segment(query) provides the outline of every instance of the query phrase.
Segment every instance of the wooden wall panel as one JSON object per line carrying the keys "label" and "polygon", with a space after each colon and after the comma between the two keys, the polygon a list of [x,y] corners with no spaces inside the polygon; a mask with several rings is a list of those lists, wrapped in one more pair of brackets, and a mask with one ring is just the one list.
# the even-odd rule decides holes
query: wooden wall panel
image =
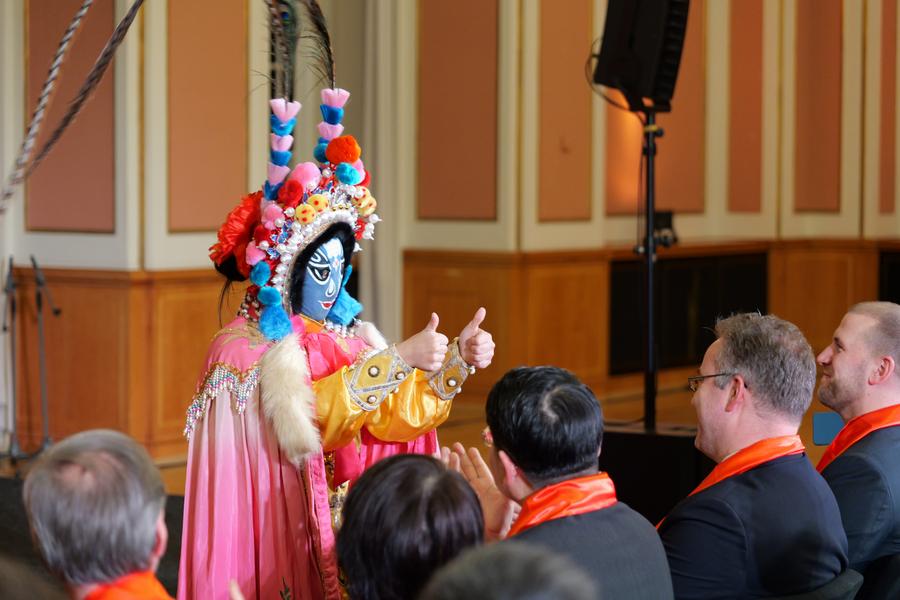
{"label": "wooden wall panel", "polygon": [[728,186],[728,209],[733,212],[759,212],[761,208],[762,168],[762,123],[763,57],[762,37],[763,33],[763,4],[759,2],[731,2],[730,7],[729,105]]}
{"label": "wooden wall panel", "polygon": [[794,323],[802,329],[816,353],[820,351],[830,342],[834,330],[849,307],[856,302],[876,299],[878,294],[878,253],[875,244],[859,241],[820,240],[807,242],[776,242],[770,252],[769,265],[769,308],[771,312]]}
{"label": "wooden wall panel", "polygon": [[795,211],[839,212],[840,205],[841,140],[842,2],[823,2],[816,0],[797,0],[795,126],[795,166],[794,183]]}
{"label": "wooden wall panel", "polygon": [[568,369],[579,375],[584,382],[598,390],[606,379],[608,368],[608,346],[609,298],[606,292],[609,279],[609,263],[601,253],[542,255],[529,257],[525,271],[528,333],[525,364],[534,365],[550,364]]}
{"label": "wooden wall panel", "polygon": [[[84,429],[101,427],[123,429],[127,419],[126,391],[129,372],[126,332],[128,328],[127,276],[83,271],[62,271],[49,269],[44,271],[55,301],[62,311],[60,317],[53,317],[45,300],[44,321],[50,436],[58,439]],[[34,296],[34,281],[32,270],[16,271],[19,282],[18,354],[18,426],[26,443],[38,441],[42,425],[39,368],[38,324]]]}
{"label": "wooden wall panel", "polygon": [[492,385],[506,370],[523,363],[521,350],[524,346],[524,313],[522,303],[523,292],[516,256],[503,253],[474,253],[407,250],[404,255],[404,299],[403,324],[404,338],[419,332],[427,324],[432,312],[436,312],[440,318],[439,330],[452,340],[470,320],[479,306],[484,306],[488,312],[482,328],[491,332],[495,340],[503,340],[503,344],[498,344],[492,365],[468,382],[460,399],[464,401],[482,401]]}
{"label": "wooden wall panel", "polygon": [[[32,230],[110,233],[115,230],[114,118],[114,69],[109,69],[80,114],[26,184],[26,228]],[[112,31],[115,21],[113,0],[99,0],[92,5],[70,47],[35,146],[35,153],[42,147],[68,107]],[[29,120],[36,103],[58,44],[72,17],[82,4],[82,0],[54,0],[52,10],[43,2],[30,1],[27,5],[27,42],[26,101]]]}
{"label": "wooden wall panel", "polygon": [[[211,270],[152,273],[47,269],[46,276],[55,300],[64,312],[56,319],[45,313],[50,433],[55,440],[85,429],[104,427],[125,431],[146,445],[154,456],[184,455],[187,448],[182,432],[185,416],[209,341],[219,327],[216,313],[222,279]],[[19,379],[18,420],[22,440],[31,447],[39,442],[41,430],[37,324],[33,296],[33,275],[27,268],[15,271],[20,284],[19,350],[17,354]],[[236,289],[223,312],[223,320],[230,320],[243,292]]]}
{"label": "wooden wall panel", "polygon": [[[187,450],[182,433],[185,420],[185,412],[195,391],[196,384],[211,340],[220,327],[217,315],[221,280],[209,276],[208,272],[198,271],[196,278],[183,271],[155,281],[152,297],[153,314],[151,324],[153,356],[153,370],[157,376],[152,386],[151,413],[153,432],[151,443],[167,454],[178,454]],[[222,324],[227,324],[236,312],[232,307],[243,293],[242,289],[231,294],[231,310],[223,309]]]}
{"label": "wooden wall panel", "polygon": [[498,0],[458,0],[454,2],[437,2],[421,0],[418,4],[419,17],[417,180],[417,214],[420,219],[451,219],[492,220],[496,219],[498,96]]}
{"label": "wooden wall panel", "polygon": [[591,0],[570,0],[563,11],[556,2],[545,0],[540,3],[539,123],[538,153],[539,157],[538,220],[543,221],[591,220],[591,194],[592,92],[584,83],[585,74],[583,66],[585,51],[591,44],[593,28]]}
{"label": "wooden wall panel", "polygon": [[879,185],[878,189],[879,209],[880,214],[893,214],[895,209],[896,185],[896,88],[897,78],[896,74],[897,64],[897,0],[883,0],[881,22],[881,60],[880,113],[879,144]]}
{"label": "wooden wall panel", "polygon": [[[246,192],[247,180],[247,4],[246,0],[191,0],[191,2],[168,2],[168,104],[169,230],[175,232],[217,229],[226,215]],[[263,161],[264,156],[249,159]]]}

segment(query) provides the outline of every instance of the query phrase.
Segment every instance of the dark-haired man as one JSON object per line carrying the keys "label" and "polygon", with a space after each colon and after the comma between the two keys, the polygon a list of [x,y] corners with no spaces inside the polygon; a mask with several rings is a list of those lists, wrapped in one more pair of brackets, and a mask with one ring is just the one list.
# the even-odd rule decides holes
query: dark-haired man
{"label": "dark-haired man", "polygon": [[755,598],[798,594],[815,590],[839,576],[847,567],[847,544],[834,494],[808,461],[797,431],[811,400],[815,379],[815,363],[810,345],[796,326],[772,315],[751,314],[734,315],[715,324],[716,339],[706,351],[698,375],[688,378],[698,419],[697,448],[718,463],[708,477],[664,519],[659,528],[671,569],[676,598]]}
{"label": "dark-haired man", "polygon": [[[614,484],[606,473],[597,472],[604,422],[600,406],[592,391],[569,372],[555,367],[521,367],[507,372],[493,387],[486,402],[486,440],[490,443],[489,467],[475,448],[466,453],[460,445],[455,445],[452,454],[445,447],[444,455],[451,467],[458,467],[478,492],[485,513],[486,537],[508,537],[528,543],[543,546],[568,557],[593,577],[605,598],[656,599],[672,598],[672,588],[664,551],[657,533],[647,520],[616,498]],[[518,504],[522,508],[512,520]]]}
{"label": "dark-haired man", "polygon": [[883,561],[900,552],[900,389],[900,305],[888,302],[864,302],[851,307],[834,333],[832,343],[819,354],[817,359],[822,368],[819,392],[821,402],[839,414],[846,424],[825,452],[817,467],[835,494],[848,539],[850,566],[865,575],[867,585],[874,581]]}

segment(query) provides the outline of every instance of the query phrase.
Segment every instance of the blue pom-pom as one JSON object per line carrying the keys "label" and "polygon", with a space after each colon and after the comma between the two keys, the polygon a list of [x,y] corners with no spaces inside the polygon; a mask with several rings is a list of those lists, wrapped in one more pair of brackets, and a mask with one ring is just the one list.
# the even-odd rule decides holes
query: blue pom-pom
{"label": "blue pom-pom", "polygon": [[345,270],[342,286],[340,292],[328,314],[327,319],[333,322],[343,325],[350,325],[355,317],[362,311],[363,306],[347,292],[346,285],[352,272],[352,265],[348,265]]}
{"label": "blue pom-pom", "polygon": [[280,304],[277,305],[267,306],[261,312],[259,323],[260,330],[267,339],[276,341],[281,339],[291,333],[291,323],[289,318]]}
{"label": "blue pom-pom", "polygon": [[269,306],[280,305],[281,299],[278,290],[270,286],[265,286],[260,288],[258,295],[259,301],[265,306]]}
{"label": "blue pom-pom", "polygon": [[286,122],[280,121],[274,114],[270,116],[270,127],[273,133],[280,136],[288,135],[292,132],[296,125],[296,118],[292,118]]}
{"label": "blue pom-pom", "polygon": [[363,175],[349,163],[340,163],[337,167],[335,172],[338,180],[347,185],[355,185],[363,180]]}
{"label": "blue pom-pom", "polygon": [[292,154],[290,151],[283,151],[271,150],[270,154],[272,163],[278,166],[286,166],[289,162],[291,158]]}
{"label": "blue pom-pom", "polygon": [[334,125],[340,124],[344,115],[344,108],[333,107],[323,104],[320,107],[323,120],[324,121],[329,124]]}
{"label": "blue pom-pom", "polygon": [[314,158],[321,163],[326,163],[327,161],[326,151],[327,147],[327,143],[318,143],[314,150]]}
{"label": "blue pom-pom", "polygon": [[266,284],[271,274],[271,270],[268,264],[264,261],[260,261],[251,269],[250,278],[253,284],[261,287]]}
{"label": "blue pom-pom", "polygon": [[327,145],[329,142],[329,140],[323,137],[319,137],[317,141],[317,144],[325,144],[327,147]]}
{"label": "blue pom-pom", "polygon": [[271,200],[276,200],[278,192],[283,182],[279,182],[279,183],[273,186],[267,180],[264,184],[264,195],[266,199]]}

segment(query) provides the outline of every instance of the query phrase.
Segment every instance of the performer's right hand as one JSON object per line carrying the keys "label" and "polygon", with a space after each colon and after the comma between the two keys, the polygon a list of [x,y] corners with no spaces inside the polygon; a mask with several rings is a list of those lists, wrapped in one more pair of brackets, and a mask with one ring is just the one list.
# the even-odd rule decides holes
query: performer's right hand
{"label": "performer's right hand", "polygon": [[425,371],[435,371],[441,367],[448,349],[448,338],[444,335],[437,332],[439,318],[436,313],[432,313],[431,319],[423,330],[400,343],[396,344],[396,349],[401,358],[410,366]]}

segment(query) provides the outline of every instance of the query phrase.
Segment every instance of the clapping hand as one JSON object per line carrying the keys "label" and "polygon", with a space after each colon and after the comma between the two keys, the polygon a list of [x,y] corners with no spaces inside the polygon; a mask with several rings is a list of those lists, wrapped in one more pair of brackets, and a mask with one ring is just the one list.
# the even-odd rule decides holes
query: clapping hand
{"label": "clapping hand", "polygon": [[489,332],[480,329],[480,325],[486,316],[486,309],[481,307],[476,312],[473,318],[463,329],[459,334],[458,341],[460,355],[466,363],[480,369],[486,368],[491,363],[494,353],[495,345]]}
{"label": "clapping hand", "polygon": [[411,367],[426,371],[434,371],[440,369],[448,349],[448,338],[444,335],[437,332],[439,318],[436,313],[432,313],[431,319],[422,331],[397,344],[396,349],[401,358]]}
{"label": "clapping hand", "polygon": [[467,452],[461,444],[455,443],[452,449],[445,447],[441,448],[441,459],[448,468],[462,474],[472,487],[480,501],[485,521],[485,541],[494,541],[505,538],[521,509],[520,505],[505,495],[498,487],[488,466],[477,449],[471,447]]}

